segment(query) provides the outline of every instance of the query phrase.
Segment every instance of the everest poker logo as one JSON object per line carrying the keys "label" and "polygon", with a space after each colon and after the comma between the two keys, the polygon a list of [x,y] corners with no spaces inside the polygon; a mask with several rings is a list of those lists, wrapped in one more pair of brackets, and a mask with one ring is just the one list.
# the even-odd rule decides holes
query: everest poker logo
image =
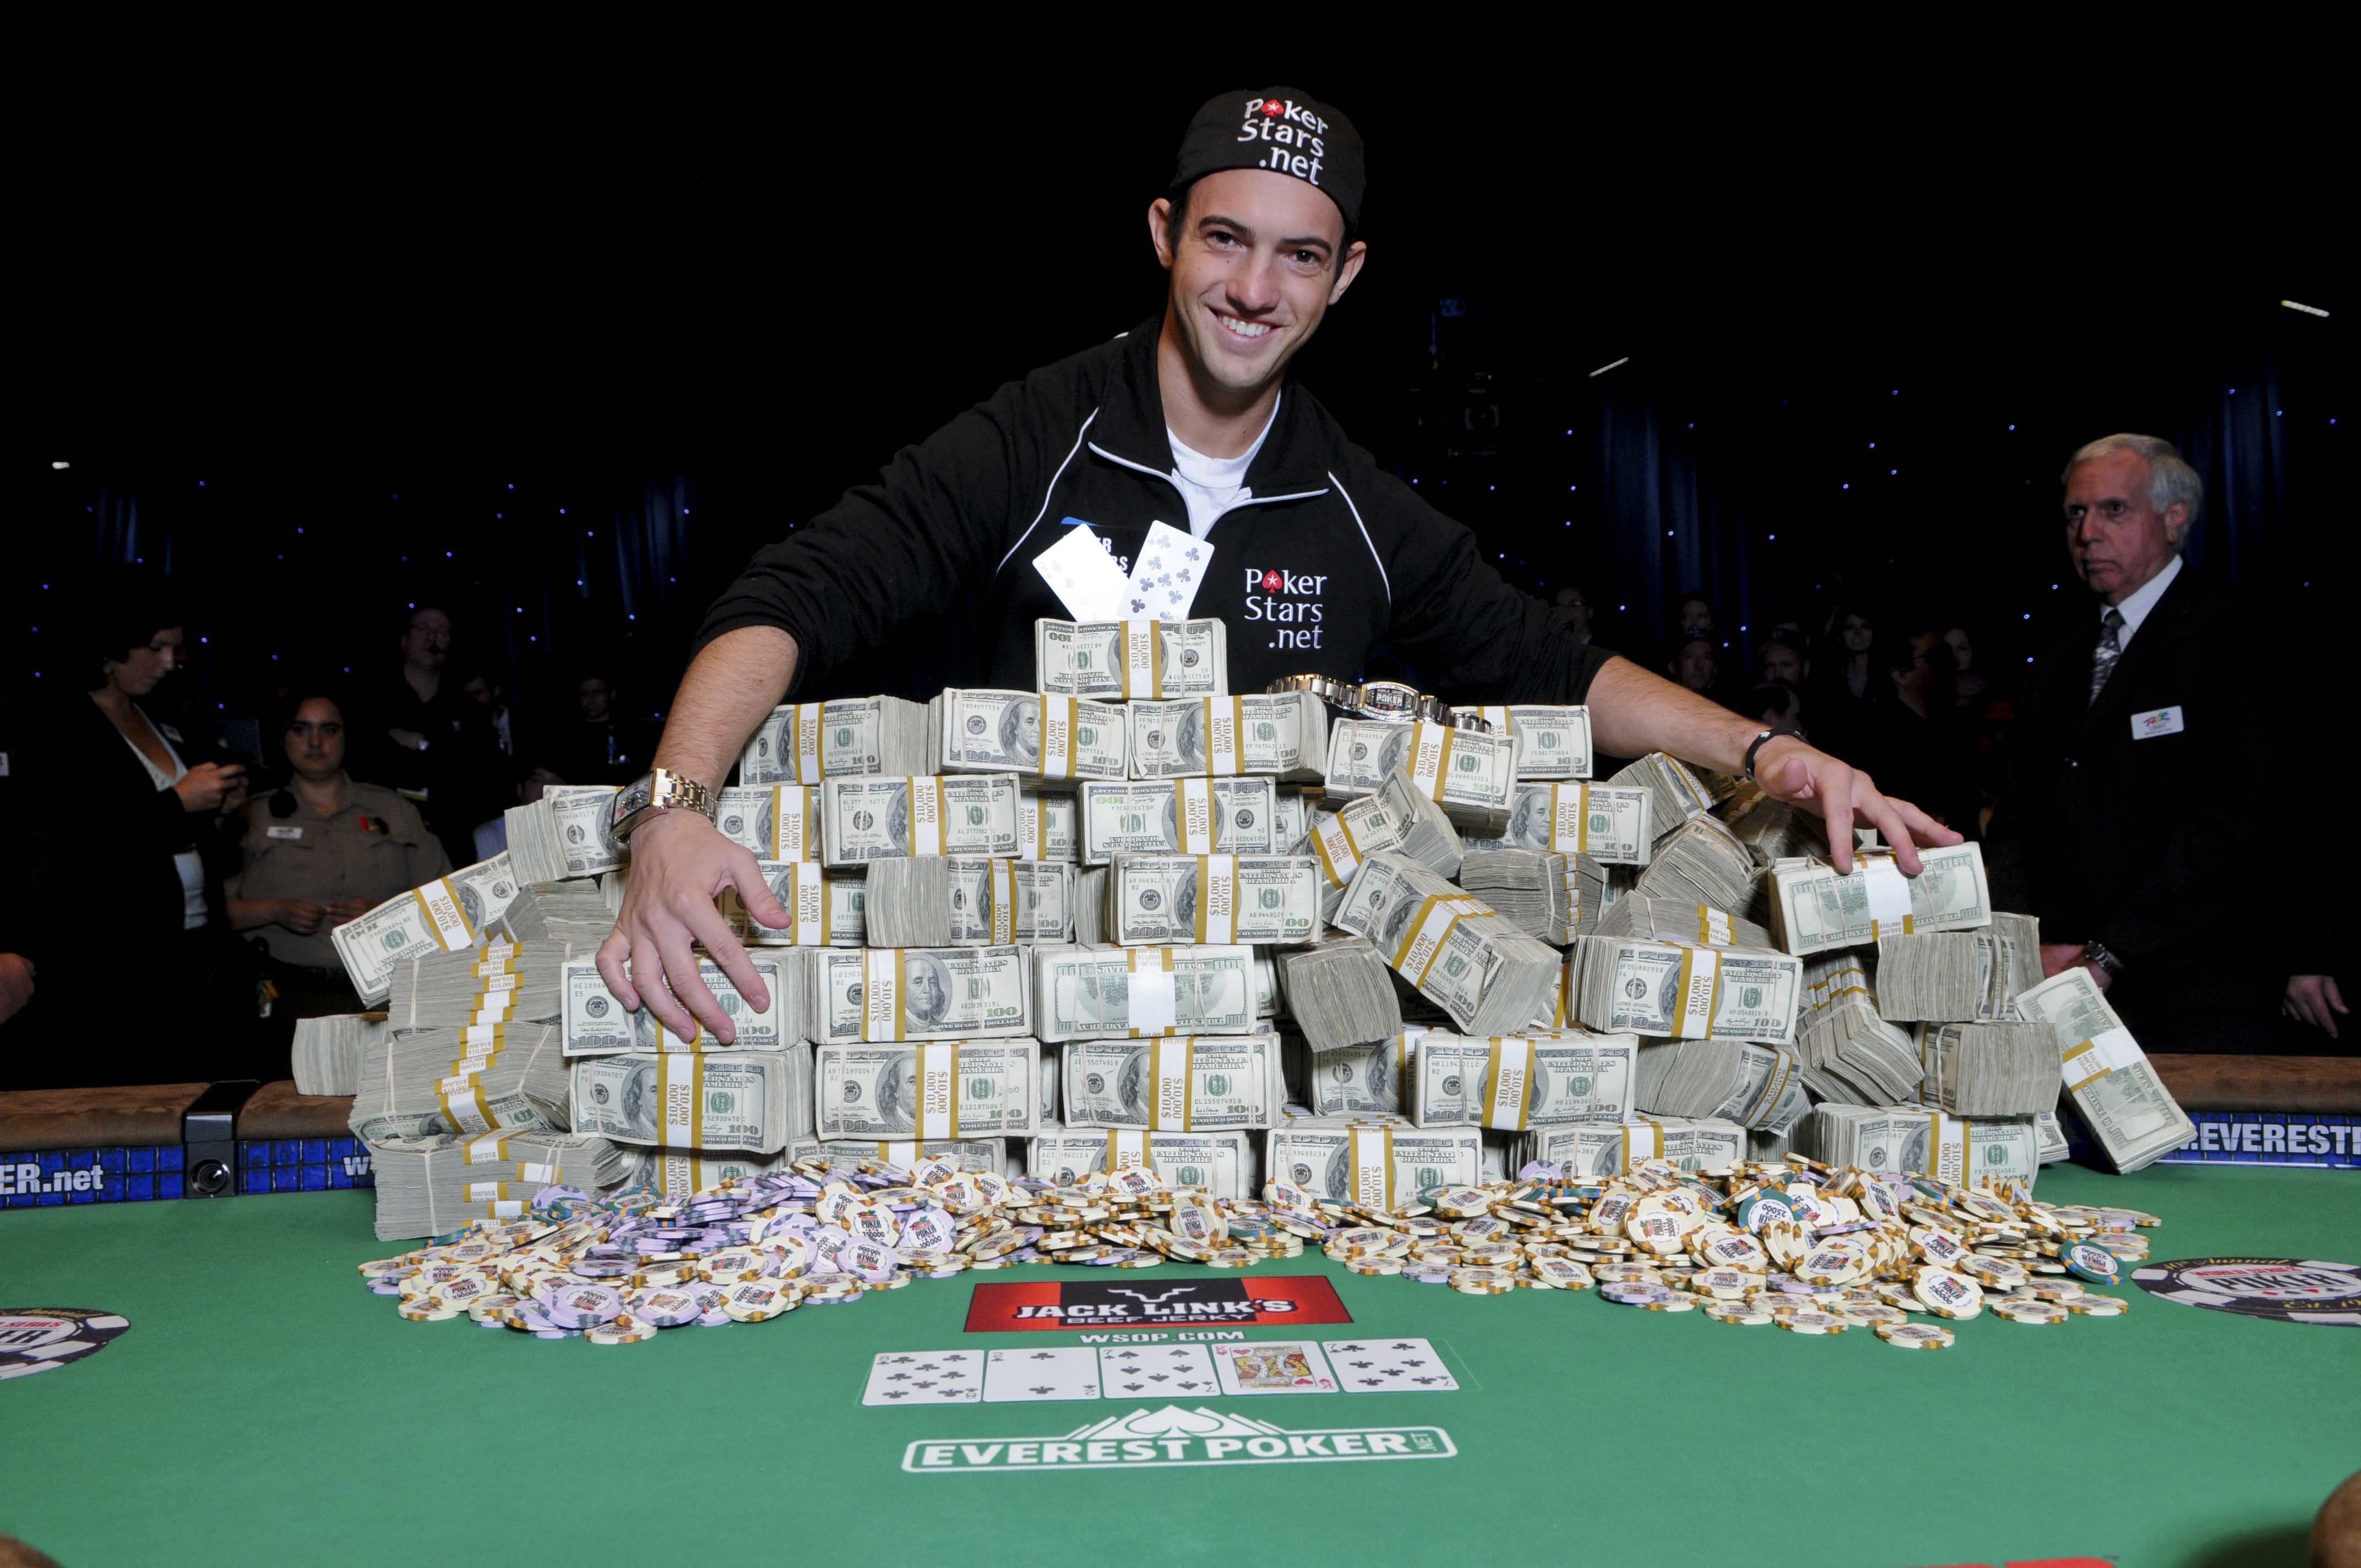
{"label": "everest poker logo", "polygon": [[1263,621],[1273,626],[1272,649],[1318,650],[1325,608],[1318,597],[1323,594],[1327,576],[1247,566],[1244,587],[1245,605],[1242,619],[1248,622]]}
{"label": "everest poker logo", "polygon": [[1266,99],[1258,95],[1246,102],[1236,139],[1240,143],[1264,142],[1268,148],[1262,167],[1303,179],[1316,186],[1321,184],[1322,160],[1326,155],[1323,137],[1330,130],[1325,120],[1291,100]]}
{"label": "everest poker logo", "polygon": [[1202,1408],[1187,1410],[1170,1405],[1159,1409],[1140,1409],[1055,1435],[920,1440],[906,1446],[901,1468],[907,1473],[923,1475],[1219,1466],[1454,1458],[1457,1451],[1446,1431],[1433,1425],[1293,1429]]}

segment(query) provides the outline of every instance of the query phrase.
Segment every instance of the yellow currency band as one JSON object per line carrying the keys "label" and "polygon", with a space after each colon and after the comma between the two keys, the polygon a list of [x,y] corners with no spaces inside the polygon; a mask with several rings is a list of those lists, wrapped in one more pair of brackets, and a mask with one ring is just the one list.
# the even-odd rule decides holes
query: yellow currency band
{"label": "yellow currency band", "polygon": [[[2089,1067],[2096,1067],[2080,1080],[2069,1083],[2067,1092],[2076,1093],[2101,1079],[2108,1076],[2112,1069],[2106,1065],[2103,1054],[2096,1051],[2094,1040],[2086,1039],[2063,1053],[2061,1060],[2070,1069],[2076,1070]],[[2087,1055],[2091,1060],[2077,1065],[2076,1058]]]}
{"label": "yellow currency band", "polygon": [[[1073,776],[1076,747],[1075,726],[1079,719],[1076,698],[1045,694],[1039,696],[1040,773],[1044,779],[1070,779]],[[1051,716],[1056,712],[1063,722]]]}

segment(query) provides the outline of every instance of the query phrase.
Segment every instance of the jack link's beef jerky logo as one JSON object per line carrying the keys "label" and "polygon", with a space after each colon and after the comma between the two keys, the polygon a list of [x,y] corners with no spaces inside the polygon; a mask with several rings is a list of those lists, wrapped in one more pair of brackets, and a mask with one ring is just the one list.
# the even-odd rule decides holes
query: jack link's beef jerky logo
{"label": "jack link's beef jerky logo", "polygon": [[1326,575],[1299,574],[1287,569],[1246,567],[1244,621],[1272,623],[1274,632],[1269,646],[1275,649],[1318,649],[1325,608],[1319,598],[1324,592]]}
{"label": "jack link's beef jerky logo", "polygon": [[1321,184],[1322,160],[1327,154],[1323,139],[1329,128],[1325,120],[1290,100],[1257,98],[1246,100],[1236,140],[1240,142],[1268,144],[1263,167],[1305,180],[1316,186]]}

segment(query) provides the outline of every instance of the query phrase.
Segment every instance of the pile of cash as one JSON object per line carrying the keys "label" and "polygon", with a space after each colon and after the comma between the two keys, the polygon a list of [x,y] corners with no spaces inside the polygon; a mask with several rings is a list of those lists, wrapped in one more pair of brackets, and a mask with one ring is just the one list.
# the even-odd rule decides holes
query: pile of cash
{"label": "pile of cash", "polygon": [[1644,790],[1651,799],[1650,823],[1658,840],[1670,836],[1686,821],[1709,812],[1715,803],[1696,773],[1680,762],[1659,751],[1641,758],[1609,778],[1609,784]]}
{"label": "pile of cash", "polygon": [[570,1063],[570,1113],[574,1129],[628,1144],[699,1150],[716,1149],[770,1155],[783,1150],[790,1139],[814,1134],[813,1047],[802,1043],[780,1051],[640,1052],[578,1058]]}
{"label": "pile of cash", "polygon": [[[1647,792],[1634,787],[1572,783],[1568,784],[1519,784],[1514,787],[1508,820],[1491,843],[1499,847],[1583,856],[1603,866],[1641,866],[1651,861],[1653,840],[1650,828],[1653,807]],[[1488,846],[1484,840],[1471,839],[1469,850],[1479,852]]]}
{"label": "pile of cash", "polygon": [[1644,1172],[1657,1162],[1684,1173],[1725,1168],[1745,1155],[1749,1134],[1743,1126],[1715,1117],[1633,1116],[1620,1125],[1580,1124],[1533,1129],[1510,1146],[1508,1157],[1520,1169],[1543,1164],[1578,1177],[1607,1179]]}
{"label": "pile of cash", "polygon": [[1423,1033],[1411,1063],[1408,1114],[1419,1127],[1473,1125],[1505,1134],[1574,1124],[1619,1125],[1628,1120],[1634,1106],[1636,1036],[1569,1030],[1484,1039],[1435,1031]]}
{"label": "pile of cash", "polygon": [[[719,906],[742,944],[762,947],[862,947],[867,936],[865,901],[867,883],[858,875],[827,873],[816,861],[758,860],[758,870],[771,894],[788,912],[788,921],[781,927],[767,927],[755,917],[733,884],[723,889]],[[924,861],[878,862],[940,867],[949,861],[939,856]]]}
{"label": "pile of cash", "polygon": [[1337,934],[1313,946],[1278,955],[1277,967],[1290,1018],[1314,1050],[1325,1052],[1392,1037],[1403,1027],[1400,1000],[1384,959],[1367,938]]}
{"label": "pile of cash", "polygon": [[700,958],[697,976],[735,1027],[735,1037],[727,1047],[702,1024],[695,1039],[683,1039],[644,1009],[627,1012],[607,984],[593,958],[569,957],[558,964],[555,1009],[566,1057],[580,1057],[639,1052],[783,1050],[811,1036],[810,992],[803,971],[804,953],[763,951],[750,954],[748,960],[765,992],[766,1006],[757,1009],[743,996],[718,962]]}
{"label": "pile of cash", "polygon": [[908,775],[930,772],[926,761],[931,730],[926,707],[899,698],[882,696],[779,706],[749,739],[740,760],[740,785],[797,784],[813,785],[827,778],[858,775]]}
{"label": "pile of cash", "polygon": [[1326,708],[1319,697],[1304,691],[1275,694],[1132,701],[1126,705],[1129,724],[1129,772],[1135,779],[1254,775],[1294,782],[1320,780],[1329,741]]}
{"label": "pile of cash", "polygon": [[300,1094],[340,1096],[357,1093],[368,1047],[387,1034],[387,1014],[379,1013],[320,1015],[296,1019],[291,1042],[293,1080]]}
{"label": "pile of cash", "polygon": [[1119,701],[1227,695],[1226,623],[1216,618],[1166,621],[1135,620],[1081,623],[1045,618],[1035,620],[1038,689],[1043,693]]}
{"label": "pile of cash", "polygon": [[380,1240],[445,1234],[476,1221],[514,1221],[529,1214],[534,1195],[554,1184],[604,1191],[631,1176],[634,1163],[613,1142],[598,1136],[561,1130],[471,1135],[447,1133],[383,1139],[371,1146],[377,1205],[376,1234]]}
{"label": "pile of cash", "polygon": [[[1682,901],[1637,890],[1618,899],[1598,923],[1591,933],[1599,937],[1630,937],[1708,947],[1774,951],[1776,946],[1767,928],[1712,903]],[[1650,870],[1651,875],[1666,862],[1661,859]]]}
{"label": "pile of cash", "polygon": [[579,943],[593,950],[612,929],[615,911],[607,890],[609,872],[598,880],[531,883],[522,888],[508,906],[500,925],[506,937],[516,941]]}
{"label": "pile of cash", "polygon": [[1062,1048],[1060,1097],[1066,1126],[1167,1130],[1258,1130],[1273,1125],[1286,1102],[1280,1047],[1275,1035],[1167,1036],[1150,1040],[1077,1041]]}
{"label": "pile of cash", "polygon": [[622,864],[622,851],[610,841],[609,832],[617,790],[608,785],[549,785],[537,800],[505,810],[506,852],[512,863],[516,882],[524,885],[594,876]]}
{"label": "pile of cash", "polygon": [[2054,1029],[2045,1022],[1952,1023],[1921,1025],[1920,1052],[1924,1076],[1920,1099],[1960,1117],[2025,1116],[2054,1109],[2059,1093],[2059,1047]]}
{"label": "pile of cash", "polygon": [[1711,1037],[1785,1045],[1793,1043],[1803,987],[1803,965],[1790,955],[1770,951],[1581,934],[1569,947],[1563,988],[1566,1016],[1594,1028],[1681,1039]]}
{"label": "pile of cash", "polygon": [[1592,751],[1589,716],[1587,706],[1507,705],[1480,707],[1475,711],[1492,726],[1493,733],[1507,736],[1515,742],[1514,763],[1516,777],[1527,781],[1586,780],[1592,776]]}
{"label": "pile of cash", "polygon": [[1462,1032],[1485,1036],[1511,1033],[1542,1016],[1560,966],[1556,951],[1516,928],[1457,886],[1396,851],[1382,851],[1366,860],[1335,913],[1337,928],[1368,938],[1391,970],[1446,1013]]}
{"label": "pile of cash", "polygon": [[1128,1169],[1148,1170],[1170,1188],[1196,1190],[1217,1201],[1249,1201],[1262,1185],[1259,1176],[1261,1140],[1260,1135],[1237,1130],[1132,1130],[1092,1128],[1046,1132],[1027,1143],[1023,1175],[1062,1186],[1077,1186]]}
{"label": "pile of cash", "polygon": [[1715,1118],[1776,1134],[1787,1134],[1812,1106],[1799,1060],[1789,1052],[1761,1044],[1710,1038],[1644,1045],[1639,1056],[1637,1101],[1641,1109],[1651,1113]]}
{"label": "pile of cash", "polygon": [[1760,880],[1757,867],[1748,849],[1716,818],[1703,816],[1691,817],[1657,839],[1650,861],[1631,888],[1634,894],[1680,905],[1700,904],[1732,914],[1749,914],[1755,905]]}
{"label": "pile of cash", "polygon": [[714,825],[724,837],[744,848],[764,861],[818,861],[820,857],[820,790],[818,785],[788,783],[752,787],[730,787],[719,792]]}
{"label": "pile of cash", "polygon": [[1889,1104],[1914,1097],[1924,1070],[1909,1034],[1881,1017],[1868,969],[1857,955],[1841,954],[1806,964],[1803,1004],[1799,1009],[1796,1050],[1803,1062],[1807,1085],[1821,1098],[1848,1103]]}
{"label": "pile of cash", "polygon": [[2137,1171],[2196,1135],[2195,1129],[2086,969],[2078,965],[2019,993],[2012,1006],[2015,1017],[2048,1025],[2060,1055],[2062,1086],[2106,1159],[2120,1173]]}
{"label": "pile of cash", "polygon": [[1518,929],[1549,945],[1562,946],[1596,923],[1605,902],[1605,869],[1588,856],[1562,854],[1501,846],[1487,846],[1489,851],[1467,856],[1457,879],[1465,889],[1476,894]]}
{"label": "pile of cash", "polygon": [[397,968],[392,973],[387,1007],[390,1028],[398,1035],[430,1027],[467,1027],[522,1022],[554,1023],[561,1017],[563,970],[571,959],[588,962],[601,938],[579,939],[520,941],[429,956]]}
{"label": "pile of cash", "polygon": [[1334,811],[1316,812],[1304,832],[1294,839],[1293,853],[1312,855],[1319,862],[1322,878],[1321,920],[1329,922],[1365,855],[1393,849],[1449,880],[1462,873],[1466,845],[1442,807],[1411,787],[1408,775],[1388,774],[1372,793],[1346,801]]}
{"label": "pile of cash", "polygon": [[947,689],[929,701],[928,773],[1007,773],[1038,784],[1070,786],[1081,779],[1124,781],[1129,773],[1127,717],[1124,705],[1079,697],[997,689]]}
{"label": "pile of cash", "polygon": [[2031,1116],[1965,1120],[1937,1110],[1903,1106],[1869,1107],[1829,1102],[1816,1106],[1796,1128],[1795,1149],[1818,1160],[1890,1175],[1923,1173],[1943,1182],[1982,1186],[2029,1197],[2041,1163],[2039,1137]]}
{"label": "pile of cash", "polygon": [[1045,1095],[1040,1045],[1029,1037],[895,1046],[888,1043],[829,1044],[816,1047],[813,1069],[818,1108],[816,1135],[824,1140],[879,1141],[1030,1136],[1038,1130]]}
{"label": "pile of cash", "polygon": [[1993,1022],[2006,1018],[2016,996],[2041,981],[2038,920],[2030,916],[1996,912],[1985,929],[1882,936],[1876,945],[1879,1010],[1888,1021]]}
{"label": "pile of cash", "polygon": [[867,941],[878,947],[984,946],[1042,942],[1061,943],[1072,939],[1076,904],[1076,867],[1060,861],[946,857],[873,861],[866,871],[865,933]]}
{"label": "pile of cash", "polygon": [[1438,806],[1455,827],[1467,833],[1496,837],[1507,829],[1516,781],[1514,740],[1422,720],[1412,724],[1341,719],[1332,726],[1327,738],[1324,795],[1332,803],[1374,794],[1389,777],[1407,776],[1413,789]]}
{"label": "pile of cash", "polygon": [[1019,794],[1016,779],[1004,775],[949,776],[895,776],[829,778],[820,785],[822,861],[828,867],[859,867],[878,860],[928,856],[1015,858],[1019,846]]}
{"label": "pile of cash", "polygon": [[1115,855],[1104,881],[1104,927],[1119,945],[1218,944],[1298,945],[1311,941],[1319,928],[1320,866],[1312,856],[1126,853]]}
{"label": "pile of cash", "polygon": [[1422,1026],[1410,1026],[1389,1037],[1332,1049],[1316,1049],[1301,1035],[1282,1036],[1282,1061],[1290,1091],[1311,1115],[1330,1117],[1374,1114],[1407,1116],[1418,1043],[1431,1031]]}
{"label": "pile of cash", "polygon": [[1038,1038],[1049,1043],[1169,1035],[1248,1034],[1257,1032],[1276,1003],[1276,973],[1248,946],[1224,945],[1117,948],[1043,943],[1032,948],[1030,967]]}
{"label": "pile of cash", "polygon": [[1278,835],[1278,791],[1270,778],[1182,778],[1167,782],[1084,783],[1075,806],[1080,835],[1079,860],[1087,866],[1104,865],[1121,853],[1267,853],[1284,850],[1287,841]]}
{"label": "pile of cash", "polygon": [[553,1025],[526,1024],[467,1029],[453,1027],[426,1028],[369,1043],[348,1122],[356,1136],[373,1146],[389,1138],[455,1134],[475,1136],[496,1132],[565,1130],[568,1125],[566,1063],[558,1029]]}
{"label": "pile of cash", "polygon": [[1840,877],[1828,862],[1801,857],[1779,860],[1771,865],[1770,925],[1783,949],[1800,957],[1839,948],[1872,947],[1883,937],[1982,928],[1990,925],[1993,912],[1980,846],[1971,840],[1959,845],[1921,850],[1922,872],[1905,876],[1889,853],[1857,854],[1853,871]]}

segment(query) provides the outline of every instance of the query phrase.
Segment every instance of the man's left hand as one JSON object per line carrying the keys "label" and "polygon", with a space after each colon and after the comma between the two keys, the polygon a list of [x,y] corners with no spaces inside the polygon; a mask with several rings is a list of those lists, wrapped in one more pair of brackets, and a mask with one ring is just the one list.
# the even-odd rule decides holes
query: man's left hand
{"label": "man's left hand", "polygon": [[2103,991],[2112,984],[2113,975],[2088,959],[2086,945],[2080,943],[2043,944],[2039,950],[2043,976],[2045,981],[2079,965],[2087,970],[2099,988]]}
{"label": "man's left hand", "polygon": [[1913,804],[1880,794],[1870,775],[1799,740],[1782,735],[1765,742],[1756,759],[1756,781],[1772,797],[1800,806],[1824,817],[1835,870],[1841,875],[1852,872],[1854,817],[1875,828],[1893,850],[1900,870],[1914,876],[1923,869],[1916,846],[1939,847],[1961,843],[1963,835],[1938,823]]}
{"label": "man's left hand", "polygon": [[5,1023],[30,1001],[35,992],[35,965],[20,953],[0,953],[0,1023]]}

